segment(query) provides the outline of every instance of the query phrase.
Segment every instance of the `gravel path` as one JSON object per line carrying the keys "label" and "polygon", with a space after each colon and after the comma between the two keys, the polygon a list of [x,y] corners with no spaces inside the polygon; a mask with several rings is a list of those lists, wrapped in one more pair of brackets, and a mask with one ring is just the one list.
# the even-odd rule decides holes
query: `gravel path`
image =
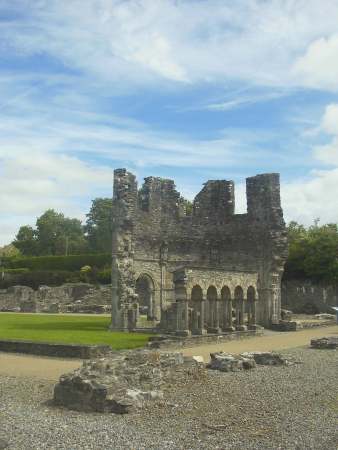
{"label": "gravel path", "polygon": [[241,353],[247,351],[279,351],[302,346],[308,345],[312,337],[313,338],[327,336],[338,335],[338,325],[334,325],[329,327],[315,328],[306,329],[295,332],[279,332],[268,330],[264,330],[264,335],[245,339],[229,341],[222,343],[216,343],[200,345],[182,349],[183,354],[191,356],[194,355],[202,355],[207,362],[211,352],[219,351],[223,351],[231,353]]}
{"label": "gravel path", "polygon": [[76,369],[82,364],[82,360],[78,359],[65,359],[21,354],[5,353],[0,352],[0,376],[3,375],[21,377],[34,378],[44,380],[57,381],[62,374]]}
{"label": "gravel path", "polygon": [[208,370],[202,378],[193,380],[187,385],[169,386],[165,394],[165,401],[125,416],[79,413],[53,407],[48,400],[52,397],[53,382],[0,376],[0,449],[8,442],[8,449],[50,449],[82,450],[87,449],[135,450],[190,449],[223,449],[244,450],[248,449],[315,450],[337,450],[338,382],[338,351],[329,350],[323,351],[305,348],[290,350],[284,353],[303,363],[284,367],[260,367],[251,372],[223,373]]}

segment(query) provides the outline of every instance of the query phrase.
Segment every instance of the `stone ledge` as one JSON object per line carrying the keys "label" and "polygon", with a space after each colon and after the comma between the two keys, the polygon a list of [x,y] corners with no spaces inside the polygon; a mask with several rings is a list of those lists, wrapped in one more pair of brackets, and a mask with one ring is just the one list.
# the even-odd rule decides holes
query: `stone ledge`
{"label": "stone ledge", "polygon": [[14,340],[0,340],[0,352],[31,354],[41,356],[45,356],[67,358],[89,359],[104,356],[108,354],[112,351],[111,347],[107,345],[91,345],[71,344],[55,343]]}
{"label": "stone ledge", "polygon": [[181,348],[204,344],[213,343],[220,343],[233,340],[237,340],[264,335],[264,328],[255,330],[237,331],[228,333],[207,335],[195,335],[187,337],[182,337],[170,335],[161,335],[150,337],[149,340],[148,346],[152,348],[162,348],[181,347]]}
{"label": "stone ledge", "polygon": [[304,329],[314,328],[319,327],[325,327],[335,325],[336,321],[334,320],[322,320],[307,322],[299,320],[293,320],[289,321],[285,320],[281,320],[278,324],[273,324],[271,328],[272,330],[277,331],[298,331]]}

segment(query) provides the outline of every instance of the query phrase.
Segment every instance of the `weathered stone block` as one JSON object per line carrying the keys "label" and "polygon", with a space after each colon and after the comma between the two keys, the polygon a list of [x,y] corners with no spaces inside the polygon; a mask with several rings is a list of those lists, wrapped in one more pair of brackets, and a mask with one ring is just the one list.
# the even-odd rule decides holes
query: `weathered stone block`
{"label": "weathered stone block", "polygon": [[334,349],[338,348],[338,337],[322,337],[324,338],[312,339],[311,340],[310,345],[312,348],[321,349]]}

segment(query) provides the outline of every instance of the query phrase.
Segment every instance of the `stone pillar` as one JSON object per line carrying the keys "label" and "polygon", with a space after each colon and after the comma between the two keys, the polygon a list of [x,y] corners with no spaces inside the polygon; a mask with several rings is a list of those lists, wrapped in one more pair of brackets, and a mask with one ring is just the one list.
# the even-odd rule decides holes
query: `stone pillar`
{"label": "stone pillar", "polygon": [[225,305],[225,316],[224,321],[225,321],[223,329],[223,331],[231,332],[235,331],[235,327],[233,326],[232,311],[232,299],[230,298],[224,301]]}
{"label": "stone pillar", "polygon": [[201,301],[194,301],[193,303],[192,330],[192,334],[199,335],[203,335],[207,333],[207,331],[204,327],[204,304],[203,300],[199,300]]}
{"label": "stone pillar", "polygon": [[242,298],[237,300],[238,305],[236,308],[236,330],[239,331],[243,331],[247,330],[247,326],[245,325],[244,324],[244,307],[245,303],[243,302],[246,301]]}
{"label": "stone pillar", "polygon": [[240,324],[240,301],[239,299],[235,299],[235,323],[236,329]]}
{"label": "stone pillar", "polygon": [[134,258],[133,241],[133,234],[135,214],[135,210],[137,203],[137,185],[135,176],[124,169],[116,169],[114,173],[113,220],[112,226],[113,230],[112,239],[112,308],[110,329],[118,329],[128,331],[128,326],[131,322],[131,315],[128,311],[135,299],[135,275],[133,267]]}
{"label": "stone pillar", "polygon": [[211,317],[210,324],[207,329],[208,333],[215,334],[221,333],[222,330],[220,329],[219,324],[219,303],[218,299],[214,299],[216,300],[209,301]]}
{"label": "stone pillar", "polygon": [[250,321],[248,324],[248,329],[253,330],[261,329],[262,327],[258,325],[257,326],[256,309],[257,304],[257,300],[255,297],[251,303],[251,314]]}
{"label": "stone pillar", "polygon": [[207,334],[207,330],[205,328],[205,299],[201,299],[200,304],[200,327],[197,333],[202,335]]}
{"label": "stone pillar", "polygon": [[185,271],[177,271],[174,273],[174,277],[176,308],[176,320],[177,318],[176,327],[176,334],[182,336],[188,336],[191,334],[191,330],[189,330],[189,318],[188,307],[187,284],[187,277]]}

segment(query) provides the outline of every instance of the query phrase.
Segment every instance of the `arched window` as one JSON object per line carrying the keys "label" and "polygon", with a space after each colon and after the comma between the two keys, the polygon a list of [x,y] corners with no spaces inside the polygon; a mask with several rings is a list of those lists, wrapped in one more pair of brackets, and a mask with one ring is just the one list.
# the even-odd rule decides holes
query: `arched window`
{"label": "arched window", "polygon": [[151,277],[147,274],[141,274],[138,278],[136,282],[136,292],[138,295],[139,311],[141,315],[146,315],[148,320],[153,320],[153,311],[154,307],[153,303],[154,297],[154,283]]}

